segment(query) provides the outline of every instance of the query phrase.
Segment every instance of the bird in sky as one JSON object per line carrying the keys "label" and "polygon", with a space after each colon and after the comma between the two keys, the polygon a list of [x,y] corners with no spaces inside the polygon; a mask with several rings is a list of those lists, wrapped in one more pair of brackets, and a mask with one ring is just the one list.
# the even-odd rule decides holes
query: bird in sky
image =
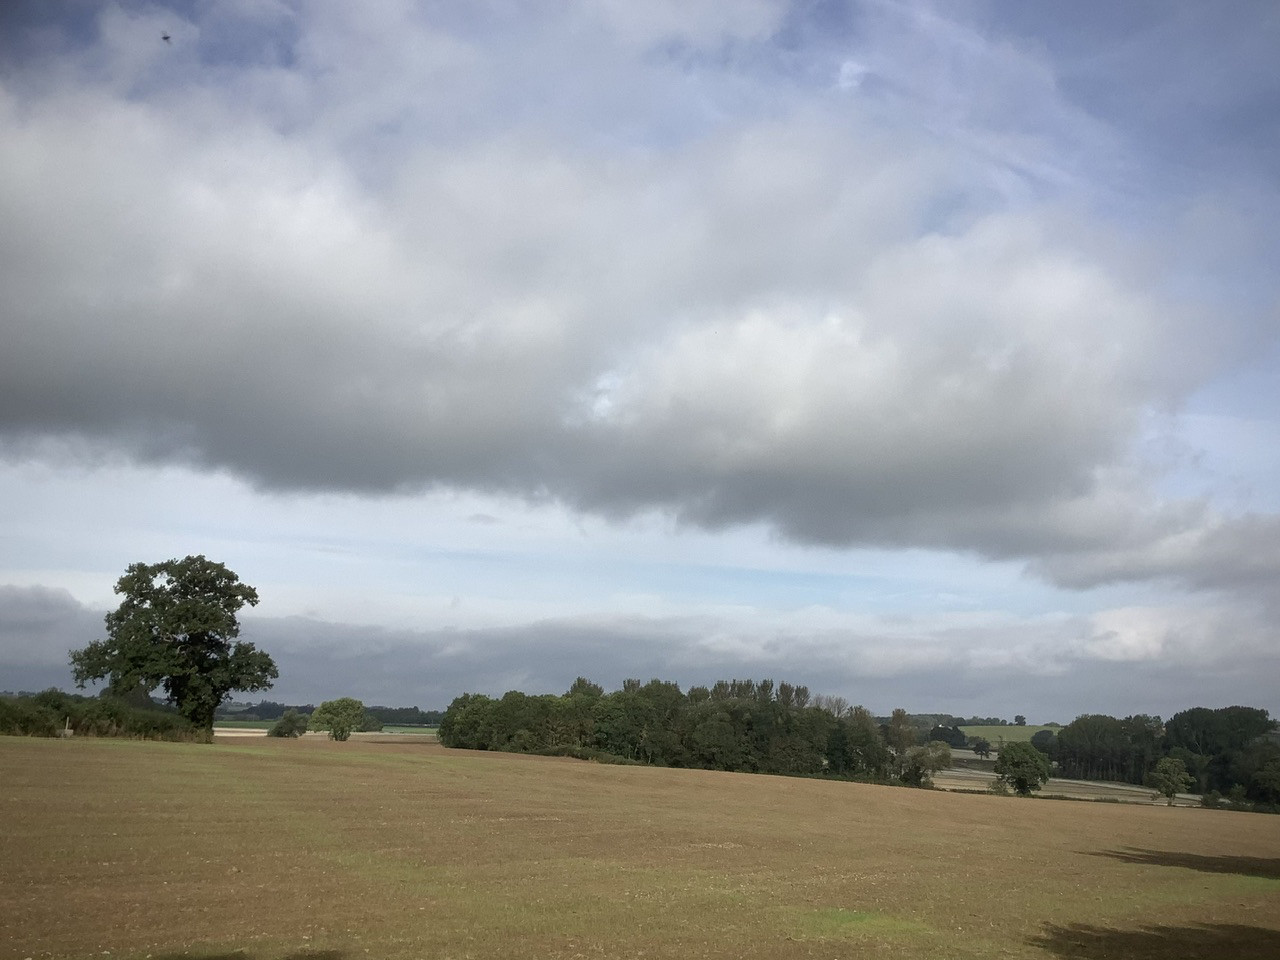
{"label": "bird in sky", "polygon": [[171,43],[171,36],[167,32],[162,34],[162,40],[167,43]]}

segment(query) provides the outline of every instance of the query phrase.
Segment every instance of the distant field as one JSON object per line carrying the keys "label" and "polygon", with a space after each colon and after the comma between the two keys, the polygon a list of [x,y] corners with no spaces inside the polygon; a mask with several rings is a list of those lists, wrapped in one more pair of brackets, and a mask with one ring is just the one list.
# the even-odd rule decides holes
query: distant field
{"label": "distant field", "polygon": [[[275,721],[246,721],[220,720],[215,722],[215,728],[243,730],[269,730],[273,725]],[[389,724],[384,726],[382,733],[409,734],[417,734],[435,738],[438,728],[418,725],[399,725]]]}
{"label": "distant field", "polygon": [[1280,958],[1280,817],[1193,809],[1027,800],[787,778],[591,764],[572,760],[445,750],[432,741],[229,739],[209,745],[78,739],[66,741],[0,737],[0,802],[6,806],[0,841],[0,957],[145,959],[290,960],[631,957],[662,958],[1052,958]]}
{"label": "distant field", "polygon": [[1001,737],[1007,742],[1029,742],[1036,733],[1042,730],[1050,730],[1055,731],[1061,728],[1038,725],[1026,725],[1022,726],[1010,725],[1005,726],[995,725],[960,726],[967,737],[985,737],[995,749]]}
{"label": "distant field", "polygon": [[407,734],[413,734],[426,736],[434,739],[437,735],[438,728],[418,725],[402,725],[388,724],[383,727],[383,733]]}

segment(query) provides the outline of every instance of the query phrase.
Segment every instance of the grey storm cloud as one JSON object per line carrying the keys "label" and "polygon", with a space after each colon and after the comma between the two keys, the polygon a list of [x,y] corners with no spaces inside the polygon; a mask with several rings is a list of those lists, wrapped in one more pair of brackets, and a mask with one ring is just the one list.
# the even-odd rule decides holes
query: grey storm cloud
{"label": "grey storm cloud", "polygon": [[[1068,720],[1075,714],[1124,702],[1127,709],[1167,714],[1194,704],[1272,703],[1277,652],[1265,641],[1270,621],[1230,605],[1219,609],[1148,610],[1119,608],[1088,616],[1024,618],[852,618],[806,622],[803,617],[762,618],[755,613],[658,617],[627,615],[564,616],[495,627],[406,629],[298,617],[243,616],[241,638],[269,652],[280,668],[280,682],[263,697],[286,702],[317,702],[339,696],[356,696],[368,702],[441,708],[463,691],[500,695],[505,691],[562,692],[580,674],[615,690],[625,678],[674,680],[684,687],[738,677],[770,677],[808,685],[815,692],[837,693],[880,712],[927,697],[929,708],[963,714],[1037,710],[1044,719]],[[69,687],[68,652],[102,636],[102,613],[74,600],[64,589],[0,586],[0,691]]]}
{"label": "grey storm cloud", "polygon": [[36,586],[24,587],[0,586],[0,665],[0,690],[37,690],[69,684],[68,652],[101,637],[103,632],[103,613],[90,610],[80,603],[67,590]]}
{"label": "grey storm cloud", "polygon": [[[966,117],[982,142],[955,140],[944,127],[896,125],[831,79],[821,98],[791,88],[759,98],[737,63],[699,77],[727,120],[687,112],[669,129],[645,115],[647,142],[627,146],[625,123],[678,101],[700,43],[713,50],[734,26],[710,3],[677,18],[666,6],[597,24],[597,55],[529,82],[566,90],[594,70],[607,70],[610,90],[625,70],[632,94],[577,94],[535,115],[533,93],[495,94],[493,82],[534,76],[505,33],[489,46],[422,22],[364,25],[346,41],[332,11],[295,24],[291,64],[219,64],[213,75],[172,62],[217,23],[193,24],[172,50],[140,50],[128,30],[146,17],[106,16],[99,59],[6,74],[0,105],[0,215],[0,273],[5,329],[0,361],[0,444],[10,458],[33,457],[49,444],[231,472],[264,489],[385,492],[448,487],[547,499],[613,518],[657,510],[706,528],[760,522],[801,543],[938,547],[1019,560],[1062,585],[1167,577],[1197,588],[1252,586],[1278,574],[1276,517],[1230,518],[1203,504],[1166,500],[1132,452],[1152,413],[1171,410],[1242,351],[1229,310],[1204,311],[1165,287],[1145,241],[1110,227],[1070,190],[1078,173],[1040,129],[1018,140],[996,122],[1000,101]],[[1018,116],[1052,105],[1079,155],[1101,145],[1115,157],[1114,136],[1062,101],[1032,61],[1006,57],[992,68],[1019,97]],[[742,18],[736,40],[747,45],[779,29],[778,7],[764,4]],[[655,55],[677,27],[685,33],[686,57]],[[374,30],[404,29],[393,54],[374,41]],[[619,108],[613,143],[591,125]],[[553,26],[528,41],[546,55]],[[462,122],[477,104],[488,121]]]}
{"label": "grey storm cloud", "polygon": [[[1266,628],[1237,613],[1186,615],[1153,634],[1143,620],[1121,611],[1096,619],[1061,618],[956,627],[925,622],[890,632],[865,624],[843,628],[772,630],[762,625],[703,617],[564,617],[507,627],[459,630],[397,630],[300,618],[245,618],[243,636],[273,653],[283,678],[271,698],[287,702],[347,695],[441,708],[463,691],[499,696],[508,690],[559,693],[581,674],[613,690],[627,678],[673,680],[686,687],[737,677],[769,677],[805,684],[815,692],[834,692],[884,713],[929,691],[930,708],[967,715],[986,707],[1013,714],[1029,707],[1065,722],[1079,712],[1123,701],[1129,709],[1169,714],[1192,704],[1240,699],[1267,704],[1274,698],[1265,678],[1274,673],[1275,657],[1245,638],[1238,649],[1223,651],[1218,637],[1225,628],[1238,638]],[[1216,673],[1190,682],[1178,679],[1192,665],[1215,665]],[[1067,671],[1084,680],[1064,685]]]}

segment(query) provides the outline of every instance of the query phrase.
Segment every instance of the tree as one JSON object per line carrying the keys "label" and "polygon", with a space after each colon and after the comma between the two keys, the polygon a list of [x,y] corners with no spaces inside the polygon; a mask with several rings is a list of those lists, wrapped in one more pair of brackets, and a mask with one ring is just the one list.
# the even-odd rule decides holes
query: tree
{"label": "tree", "polygon": [[1045,730],[1039,731],[1032,736],[1030,740],[1031,745],[1047,756],[1052,756],[1053,745],[1056,738],[1055,733],[1051,730]]}
{"label": "tree", "polygon": [[1028,742],[1009,742],[1000,750],[994,768],[998,778],[1009,785],[1021,796],[1028,796],[1034,791],[1039,789],[1049,779],[1050,771],[1049,759]]}
{"label": "tree", "polygon": [[931,786],[933,774],[945,769],[951,765],[950,745],[941,741],[932,741],[926,745],[909,748],[904,759],[901,780],[906,784],[922,787]]}
{"label": "tree", "polygon": [[844,721],[850,768],[854,773],[883,777],[889,765],[889,752],[884,742],[879,728],[870,712],[865,707],[855,706]]}
{"label": "tree", "polygon": [[567,692],[566,696],[583,696],[593,700],[597,699],[604,695],[604,688],[582,676],[578,676],[573,683]]}
{"label": "tree", "polygon": [[901,771],[906,751],[917,742],[917,735],[915,727],[905,709],[897,708],[892,711],[890,719],[883,729],[884,742],[893,750],[899,771]]}
{"label": "tree", "polygon": [[301,715],[296,709],[290,708],[285,710],[281,717],[276,721],[268,731],[268,736],[275,737],[294,738],[298,737],[308,729],[308,717]]}
{"label": "tree", "polygon": [[1182,760],[1171,757],[1165,757],[1158,762],[1148,778],[1149,785],[1167,798],[1169,806],[1173,806],[1176,794],[1180,792],[1185,792],[1194,784],[1194,779],[1188,772]]}
{"label": "tree", "polygon": [[959,727],[940,724],[936,724],[927,735],[927,742],[939,741],[945,743],[954,748],[964,748],[967,744],[967,737]]}
{"label": "tree", "polygon": [[970,737],[968,740],[969,747],[978,756],[985,759],[990,757],[991,749],[991,744],[986,738],[980,737]]}
{"label": "tree", "polygon": [[69,654],[76,685],[83,688],[88,681],[108,679],[111,692],[127,692],[141,686],[148,691],[160,686],[185,719],[211,734],[216,709],[231,691],[256,691],[270,688],[279,671],[270,656],[250,643],[235,641],[239,633],[237,614],[243,606],[258,604],[258,593],[225,566],[199,555],[152,564],[131,564],[113,589],[124,598],[117,610],[105,615],[107,637]]}
{"label": "tree", "polygon": [[364,718],[365,710],[363,703],[355,698],[346,697],[321,703],[312,715],[309,726],[315,730],[327,729],[331,740],[340,741],[347,741],[353,731],[358,730]]}
{"label": "tree", "polygon": [[1026,720],[1025,716],[1020,714],[1015,716],[1014,720],[1014,724],[1018,726],[1026,726]]}

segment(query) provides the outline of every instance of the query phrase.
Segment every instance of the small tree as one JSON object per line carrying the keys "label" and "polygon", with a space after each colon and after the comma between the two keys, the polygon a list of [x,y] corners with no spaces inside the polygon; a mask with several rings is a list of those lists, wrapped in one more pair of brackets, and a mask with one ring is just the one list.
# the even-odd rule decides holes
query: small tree
{"label": "small tree", "polygon": [[917,731],[904,708],[894,708],[889,721],[882,729],[884,740],[893,752],[896,772],[901,775],[905,769],[907,750],[917,743]]}
{"label": "small tree", "polygon": [[296,738],[306,731],[308,726],[308,717],[300,714],[296,709],[291,708],[286,710],[268,731],[268,736],[277,737]]}
{"label": "small tree", "polygon": [[1038,790],[1050,778],[1050,760],[1028,742],[1011,742],[1001,748],[994,767],[997,777],[1011,787],[1021,796],[1029,796],[1033,791]]}
{"label": "small tree", "polygon": [[969,740],[969,748],[978,756],[985,759],[990,758],[991,748],[991,744],[986,738],[980,737],[971,737]]}
{"label": "small tree", "polygon": [[321,703],[311,716],[309,724],[310,728],[316,730],[328,730],[330,739],[337,741],[347,741],[352,733],[359,728],[364,718],[365,710],[363,703],[357,699],[346,697]]}
{"label": "small tree", "polygon": [[949,767],[951,763],[950,746],[944,742],[932,741],[926,745],[912,747],[908,749],[904,759],[901,781],[912,786],[927,787],[932,786],[932,775]]}
{"label": "small tree", "polygon": [[1173,806],[1177,793],[1187,791],[1194,784],[1194,779],[1188,772],[1183,761],[1173,757],[1164,757],[1156,765],[1154,769],[1148,776],[1148,785],[1167,798],[1168,806]]}

